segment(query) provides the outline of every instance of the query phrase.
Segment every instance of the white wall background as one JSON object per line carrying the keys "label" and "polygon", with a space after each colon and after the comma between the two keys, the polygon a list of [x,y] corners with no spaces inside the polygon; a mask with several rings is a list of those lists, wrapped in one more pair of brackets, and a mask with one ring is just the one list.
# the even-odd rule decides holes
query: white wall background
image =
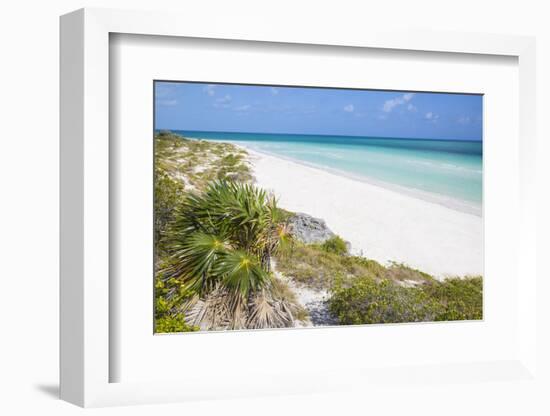
{"label": "white wall background", "polygon": [[[253,18],[279,20],[283,31],[287,20],[301,20],[305,31],[310,20],[317,19],[326,22],[327,31],[337,31],[340,25],[381,25],[447,30],[536,35],[538,43],[538,104],[540,213],[550,213],[550,130],[547,120],[550,116],[550,38],[548,2],[543,0],[460,0],[324,1],[247,1],[243,0],[187,2],[180,0],[49,0],[3,1],[0,11],[0,36],[2,59],[0,66],[0,174],[3,198],[0,203],[0,315],[1,319],[0,364],[0,414],[76,414],[83,410],[57,400],[58,354],[58,120],[58,16],[83,6],[190,11],[202,17],[206,26],[212,14],[219,13],[228,16],[243,12]],[[429,398],[415,392],[396,398],[389,389],[387,397],[351,397],[343,393],[320,396],[270,398],[187,404],[93,410],[98,414],[150,414],[156,412],[211,414],[366,414],[370,411],[380,414],[393,414],[404,407],[412,414],[544,414],[549,409],[535,405],[534,396],[542,392],[517,390],[503,383],[497,387],[499,399],[488,402],[484,396],[462,385],[453,386],[456,395],[444,400],[443,387],[434,385]],[[539,287],[541,312],[546,332],[540,331],[546,353],[539,358],[549,374],[548,368],[550,302],[544,300],[550,292],[550,284],[544,281]],[[541,215],[539,221],[540,272],[550,280],[550,267],[542,261],[550,252],[549,221]]]}

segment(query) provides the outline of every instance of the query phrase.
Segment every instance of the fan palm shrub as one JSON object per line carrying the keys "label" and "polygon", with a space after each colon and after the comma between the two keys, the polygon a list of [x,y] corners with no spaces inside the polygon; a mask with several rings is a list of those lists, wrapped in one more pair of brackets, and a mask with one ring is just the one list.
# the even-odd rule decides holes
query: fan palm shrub
{"label": "fan palm shrub", "polygon": [[215,181],[210,184],[203,193],[190,193],[179,206],[169,231],[168,244],[171,258],[170,266],[161,272],[165,280],[176,280],[183,290],[193,294],[180,306],[190,324],[199,326],[203,329],[229,329],[287,327],[293,324],[293,311],[297,307],[286,299],[277,298],[272,289],[271,257],[289,240],[289,232],[275,199],[263,190],[252,185],[228,181]]}

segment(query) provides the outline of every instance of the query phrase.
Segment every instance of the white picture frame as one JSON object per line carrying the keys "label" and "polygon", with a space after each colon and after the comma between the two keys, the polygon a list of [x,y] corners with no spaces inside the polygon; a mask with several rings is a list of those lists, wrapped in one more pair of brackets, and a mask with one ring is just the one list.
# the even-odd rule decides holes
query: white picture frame
{"label": "white picture frame", "polygon": [[[61,352],[61,398],[81,406],[103,406],[273,394],[290,394],[376,387],[378,383],[396,385],[416,380],[427,385],[436,381],[457,379],[475,384],[485,380],[521,382],[527,380],[537,384],[536,339],[536,246],[535,197],[535,43],[534,38],[514,36],[458,33],[398,32],[372,28],[358,32],[351,29],[328,34],[324,27],[312,25],[306,33],[299,27],[290,26],[280,31],[280,26],[250,21],[244,18],[238,25],[221,19],[214,24],[186,18],[174,14],[96,9],[83,9],[61,17]],[[519,66],[519,179],[517,234],[518,270],[523,270],[517,293],[517,352],[504,360],[463,363],[444,362],[438,365],[418,363],[414,368],[369,368],[368,374],[363,368],[333,370],[324,378],[315,373],[271,375],[264,383],[242,380],[232,383],[231,378],[221,374],[218,380],[206,380],[197,373],[182,381],[130,382],[112,382],[109,369],[116,356],[110,348],[110,311],[111,305],[109,276],[112,263],[109,252],[110,226],[110,170],[112,161],[109,156],[109,36],[115,33],[155,36],[184,37],[311,45],[331,45],[337,47],[376,48],[458,54],[504,55],[518,58]]]}

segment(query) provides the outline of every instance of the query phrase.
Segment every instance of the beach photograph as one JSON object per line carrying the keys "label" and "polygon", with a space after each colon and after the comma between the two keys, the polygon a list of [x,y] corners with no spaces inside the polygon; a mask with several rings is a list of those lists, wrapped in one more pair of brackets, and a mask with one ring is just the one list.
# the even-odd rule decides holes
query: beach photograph
{"label": "beach photograph", "polygon": [[154,295],[155,333],[324,327],[335,326],[483,320],[483,95],[476,94],[168,81],[154,81]]}

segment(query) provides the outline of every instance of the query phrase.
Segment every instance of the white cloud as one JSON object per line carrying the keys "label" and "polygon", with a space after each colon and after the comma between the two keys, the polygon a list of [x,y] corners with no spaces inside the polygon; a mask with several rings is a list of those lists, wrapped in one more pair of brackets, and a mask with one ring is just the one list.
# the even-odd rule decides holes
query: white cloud
{"label": "white cloud", "polygon": [[279,94],[279,90],[277,88],[273,87],[272,88],[271,86],[270,91],[272,95],[277,95]]}
{"label": "white cloud", "polygon": [[160,106],[174,106],[178,104],[177,97],[178,83],[170,83],[164,82],[155,84],[155,94],[156,104]]}
{"label": "white cloud", "polygon": [[217,85],[209,84],[204,87],[204,91],[210,96],[214,96],[215,94],[215,90],[216,86]]}
{"label": "white cloud", "polygon": [[457,120],[459,124],[469,124],[471,122],[471,118],[468,116],[462,116]]}
{"label": "white cloud", "polygon": [[216,99],[216,102],[221,103],[225,103],[230,102],[232,98],[231,97],[231,96],[227,94],[224,96]]}
{"label": "white cloud", "polygon": [[251,106],[247,104],[248,105],[243,105],[235,107],[234,108],[235,111],[246,111],[250,109],[251,107]]}
{"label": "white cloud", "polygon": [[157,103],[158,105],[163,106],[173,106],[177,105],[178,101],[175,99],[164,99],[162,100],[158,100]]}
{"label": "white cloud", "polygon": [[439,118],[439,115],[434,113],[430,111],[430,112],[425,113],[425,118],[430,121],[436,123]]}
{"label": "white cloud", "polygon": [[316,113],[317,109],[314,105],[309,105],[302,108],[300,109],[301,113],[306,115],[308,114],[312,114]]}
{"label": "white cloud", "polygon": [[214,105],[216,107],[220,107],[225,108],[229,107],[232,100],[232,97],[229,95],[227,94],[224,96],[216,99]]}
{"label": "white cloud", "polygon": [[401,96],[397,97],[393,99],[387,100],[384,103],[383,108],[382,108],[384,112],[391,112],[395,107],[408,103],[413,98],[415,94],[413,93],[406,93]]}
{"label": "white cloud", "polygon": [[177,86],[173,83],[164,83],[164,82],[156,85],[155,94],[156,98],[165,98],[174,95],[176,91]]}
{"label": "white cloud", "polygon": [[352,104],[347,104],[349,105],[344,106],[343,110],[346,112],[354,112],[354,105]]}
{"label": "white cloud", "polygon": [[412,112],[416,112],[417,111],[417,107],[410,103],[407,106],[407,110]]}

